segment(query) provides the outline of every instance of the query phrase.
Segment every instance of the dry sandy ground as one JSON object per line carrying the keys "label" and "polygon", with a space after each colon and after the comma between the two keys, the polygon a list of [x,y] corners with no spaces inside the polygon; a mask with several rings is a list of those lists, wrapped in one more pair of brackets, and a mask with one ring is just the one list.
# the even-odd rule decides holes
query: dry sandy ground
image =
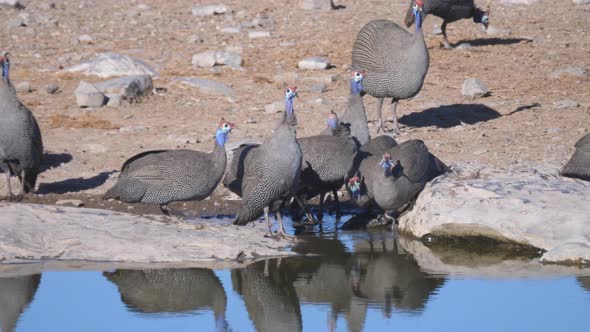
{"label": "dry sandy ground", "polygon": [[[0,48],[12,52],[12,78],[15,83],[30,81],[35,91],[20,94],[20,98],[34,113],[40,124],[51,168],[40,174],[38,195],[27,197],[25,201],[47,203],[66,198],[79,198],[91,207],[103,207],[99,197],[115,182],[115,172],[128,157],[147,149],[182,148],[209,150],[213,145],[213,135],[220,116],[239,124],[230,139],[268,136],[280,115],[264,113],[264,105],[281,100],[283,79],[298,75],[298,79],[289,83],[300,85],[301,93],[296,105],[300,124],[297,135],[308,136],[320,132],[330,110],[342,111],[348,92],[347,73],[353,41],[359,29],[370,20],[380,18],[402,22],[408,1],[337,1],[344,9],[325,12],[300,10],[294,0],[222,1],[234,12],[230,15],[201,18],[190,15],[192,5],[209,2],[180,0],[164,1],[77,1],[56,1],[56,8],[48,8],[48,1],[29,1],[25,10],[0,9],[0,23],[26,14],[29,26],[9,29],[3,26],[0,35]],[[439,47],[441,36],[429,34],[440,19],[429,16],[424,24],[431,62],[423,89],[415,99],[402,102],[398,108],[403,133],[397,140],[422,139],[436,155],[450,164],[466,160],[474,160],[500,167],[544,164],[559,167],[572,152],[575,141],[590,129],[590,76],[549,79],[555,69],[574,66],[590,69],[590,6],[564,1],[541,0],[532,5],[510,6],[494,1],[491,26],[504,31],[498,35],[488,35],[469,19],[451,24],[448,29],[451,42],[467,41],[473,46],[467,49],[444,50]],[[132,55],[152,65],[159,73],[154,86],[168,89],[138,103],[117,108],[79,109],[73,93],[80,80],[100,81],[96,78],[61,72],[61,68],[77,64],[103,51],[114,51]],[[224,67],[217,71],[194,67],[191,63],[192,53],[227,48],[241,50],[244,61],[243,71]],[[192,76],[217,80],[232,87],[236,94],[231,100],[201,93],[195,89],[169,83],[178,76]],[[241,34],[222,33],[221,28],[252,20],[258,14],[272,18],[272,24],[256,29],[271,31],[271,38],[249,39],[246,28]],[[232,214],[237,208],[235,200],[216,203],[225,195],[221,186],[212,200],[204,203],[190,203],[186,206],[196,213],[214,208],[218,212]],[[472,100],[461,95],[461,85],[468,76],[482,79],[493,93],[490,97]],[[328,56],[335,68],[323,71],[304,71],[297,69],[297,62],[305,56]],[[337,78],[324,93],[312,91],[311,86],[327,77]],[[575,108],[554,109],[554,102],[570,98],[581,105]],[[375,117],[375,99],[367,95],[365,103],[371,122]],[[48,95],[44,89],[49,82],[60,86],[60,94]],[[128,205],[106,202],[106,208],[129,210]],[[95,39],[90,43],[79,43],[78,36],[87,34]],[[205,42],[189,42],[190,35],[199,35]],[[0,180],[0,194],[5,192],[5,182]],[[247,118],[255,118],[258,123],[243,123]],[[285,41],[293,41],[292,46],[279,46]],[[156,207],[144,211],[158,212]]]}

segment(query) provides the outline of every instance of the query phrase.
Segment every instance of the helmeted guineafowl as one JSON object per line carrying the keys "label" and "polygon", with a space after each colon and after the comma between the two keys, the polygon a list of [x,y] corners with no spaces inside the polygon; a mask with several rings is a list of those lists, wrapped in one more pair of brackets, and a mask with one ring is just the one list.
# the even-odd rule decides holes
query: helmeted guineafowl
{"label": "helmeted guineafowl", "polygon": [[342,137],[346,137],[351,136],[351,132],[350,125],[347,125],[339,121],[337,113],[332,110],[328,116],[327,127],[319,135],[328,135]]}
{"label": "helmeted guineafowl", "polygon": [[[489,8],[485,11],[479,8],[475,5],[474,0],[424,0],[424,5],[423,10],[426,15],[433,15],[442,18],[443,22],[441,26],[441,31],[443,35],[443,39],[442,46],[447,49],[453,48],[452,47],[448,40],[446,32],[447,24],[463,19],[472,18],[474,22],[482,24],[485,31],[488,27],[489,23],[490,12]],[[406,14],[405,21],[406,26],[409,27],[415,22],[413,11],[415,0],[411,0],[410,5]]]}
{"label": "helmeted guineafowl", "polygon": [[419,140],[409,140],[392,148],[381,156],[375,155],[368,157],[362,161],[359,170],[359,175],[349,181],[349,188],[354,199],[363,204],[372,201],[385,211],[385,218],[392,220],[390,214],[396,212],[404,206],[414,200],[418,193],[423,189],[427,182],[449,170],[445,164],[429,152],[423,141]]}
{"label": "helmeted guineafowl", "polygon": [[586,134],[585,136],[578,140],[575,146],[575,151],[571,158],[561,170],[560,175],[568,177],[578,178],[586,181],[590,181],[590,134]]}
{"label": "helmeted guineafowl", "polygon": [[397,145],[397,143],[393,137],[386,135],[381,135],[376,137],[375,137],[365,144],[361,146],[359,150],[364,153],[368,155],[381,155],[390,149]]}
{"label": "helmeted guineafowl", "polygon": [[[32,112],[22,104],[16,95],[9,78],[10,64],[7,51],[0,54],[0,63],[2,67],[2,79],[0,83],[0,170],[5,173],[7,182],[8,199],[21,199],[23,194],[31,192],[35,187],[37,177],[40,171],[43,154],[43,144],[39,126]],[[12,195],[10,176],[17,176],[21,183],[21,191],[16,197]]]}
{"label": "helmeted guineafowl", "polygon": [[287,237],[281,218],[280,209],[285,202],[291,198],[300,179],[302,156],[301,149],[296,139],[296,119],[292,101],[297,95],[297,87],[286,88],[285,99],[285,113],[282,121],[269,137],[259,146],[251,149],[247,154],[253,154],[247,158],[233,155],[240,160],[248,159],[248,164],[244,162],[241,183],[242,204],[233,223],[237,225],[245,225],[264,214],[269,230],[269,235],[272,235],[269,213],[274,211],[279,225],[278,232],[280,236]]}
{"label": "helmeted guineafowl", "polygon": [[176,201],[201,200],[211,195],[220,181],[226,166],[226,152],[224,146],[234,125],[222,119],[216,131],[214,147],[212,152],[208,153],[190,150],[160,150],[143,152],[128,159],[123,165],[117,183],[104,195],[104,199],[116,199],[128,203],[159,204],[163,213],[168,214],[173,211],[166,204]]}
{"label": "helmeted guineafowl", "polygon": [[392,108],[395,134],[400,132],[396,112],[396,107],[399,100],[411,98],[417,95],[421,90],[429,65],[429,56],[422,30],[422,22],[424,15],[422,9],[422,0],[417,0],[412,10],[416,20],[416,32],[411,34],[392,21],[384,20],[375,20],[368,23],[359,31],[353,47],[352,56],[352,64],[355,69],[361,69],[366,71],[366,76],[363,83],[363,91],[378,99],[377,108],[379,121],[378,132],[384,130],[381,111],[384,98],[392,98]]}

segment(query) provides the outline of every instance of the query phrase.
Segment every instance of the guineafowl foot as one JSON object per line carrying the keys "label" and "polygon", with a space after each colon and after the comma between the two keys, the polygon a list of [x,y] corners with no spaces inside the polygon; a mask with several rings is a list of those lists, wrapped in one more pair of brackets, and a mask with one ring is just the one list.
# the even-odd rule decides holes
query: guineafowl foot
{"label": "guineafowl foot", "polygon": [[10,194],[4,200],[8,201],[9,202],[19,202],[23,200],[24,196],[21,194],[16,195]]}
{"label": "guineafowl foot", "polygon": [[367,225],[367,228],[377,228],[387,226],[393,223],[395,223],[395,218],[386,214],[382,215],[377,217],[378,218],[371,219]]}
{"label": "guineafowl foot", "polygon": [[171,208],[166,205],[161,205],[160,208],[163,214],[167,216],[171,216],[176,218],[180,220],[183,220],[188,218],[185,214],[181,212]]}

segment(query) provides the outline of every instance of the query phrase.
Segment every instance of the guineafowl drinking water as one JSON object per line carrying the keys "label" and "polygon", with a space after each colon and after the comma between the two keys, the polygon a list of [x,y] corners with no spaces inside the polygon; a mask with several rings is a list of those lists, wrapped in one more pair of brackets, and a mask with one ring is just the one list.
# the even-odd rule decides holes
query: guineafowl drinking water
{"label": "guineafowl drinking water", "polygon": [[299,182],[301,170],[302,156],[301,149],[296,139],[296,119],[292,101],[297,95],[297,87],[287,88],[285,95],[285,114],[280,124],[273,132],[260,146],[250,149],[248,153],[249,158],[233,155],[240,161],[249,161],[241,166],[243,177],[237,181],[241,182],[242,203],[234,222],[237,225],[245,225],[264,214],[268,226],[269,236],[272,235],[271,224],[269,213],[274,211],[279,225],[278,232],[280,236],[287,237],[281,218],[280,209],[294,193],[295,187]]}
{"label": "guineafowl drinking water", "polygon": [[[472,18],[474,22],[482,24],[484,30],[487,30],[489,23],[490,12],[489,8],[485,11],[479,8],[475,5],[474,0],[424,0],[424,13],[427,15],[431,14],[438,17],[442,18],[443,22],[441,26],[441,31],[443,35],[443,39],[442,46],[447,49],[453,48],[452,47],[448,40],[446,32],[447,24],[463,19]],[[415,20],[413,12],[414,0],[412,0],[406,14],[405,21],[406,26],[409,27],[414,24]]]}
{"label": "guineafowl drinking water", "polygon": [[359,176],[353,177],[349,182],[349,189],[354,200],[358,203],[365,204],[370,201],[374,202],[385,211],[385,218],[390,220],[394,219],[390,214],[396,212],[404,206],[414,200],[418,193],[423,189],[427,182],[449,170],[445,164],[429,152],[423,141],[419,140],[411,140],[402,143],[392,148],[381,156],[373,155],[363,160],[359,169]]}
{"label": "guineafowl drinking water", "polygon": [[392,109],[394,124],[394,132],[399,134],[399,127],[396,112],[396,107],[399,100],[411,98],[417,95],[421,90],[429,65],[429,56],[422,30],[422,22],[424,15],[422,8],[423,4],[422,0],[417,0],[412,10],[416,21],[416,32],[412,34],[408,32],[395,23],[387,20],[375,20],[368,23],[359,31],[353,47],[352,56],[352,64],[355,69],[361,69],[366,71],[366,76],[363,83],[363,91],[378,99],[377,108],[379,121],[378,132],[384,130],[381,112],[384,98],[392,98]]}
{"label": "guineafowl drinking water", "polygon": [[[39,173],[43,155],[43,144],[40,129],[34,116],[30,110],[22,104],[16,95],[9,78],[10,64],[7,52],[1,52],[0,57],[0,64],[2,68],[2,79],[0,83],[0,170],[6,174],[8,196],[9,200],[19,200],[23,194],[31,192],[35,187],[36,180]],[[13,196],[10,183],[10,177],[16,175],[22,184],[20,192],[17,196]]]}
{"label": "guineafowl drinking water", "polygon": [[590,181],[590,134],[586,134],[585,136],[578,140],[575,146],[575,151],[571,158],[562,169],[560,172],[560,175],[568,177],[578,178],[586,181]]}
{"label": "guineafowl drinking water", "polygon": [[163,213],[182,215],[169,209],[167,204],[176,201],[201,200],[211,195],[223,176],[226,165],[226,159],[225,144],[234,125],[222,119],[216,131],[214,147],[212,152],[208,153],[190,150],[160,150],[143,152],[128,159],[123,165],[117,183],[104,195],[104,199],[116,199],[128,203],[159,204]]}

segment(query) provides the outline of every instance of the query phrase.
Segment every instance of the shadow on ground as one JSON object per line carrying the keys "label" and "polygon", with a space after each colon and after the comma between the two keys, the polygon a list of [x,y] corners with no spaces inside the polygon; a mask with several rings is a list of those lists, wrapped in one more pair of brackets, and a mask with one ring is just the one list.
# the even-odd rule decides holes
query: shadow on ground
{"label": "shadow on ground", "polygon": [[531,42],[532,40],[524,38],[478,38],[480,39],[466,40],[462,40],[452,45],[457,46],[466,43],[474,47],[484,46],[507,45],[518,44],[522,42]]}
{"label": "shadow on ground", "polygon": [[96,188],[100,186],[106,182],[111,174],[115,173],[117,171],[110,171],[106,172],[102,172],[90,178],[81,178],[69,179],[61,181],[50,183],[40,183],[37,193],[40,194],[58,194],[73,193]]}
{"label": "shadow on ground", "polygon": [[56,153],[46,152],[43,157],[43,161],[41,167],[41,172],[60,166],[69,162],[73,160],[72,155],[68,153]]}
{"label": "shadow on ground", "polygon": [[416,112],[400,117],[399,122],[405,125],[415,127],[423,127],[436,126],[442,128],[448,128],[463,124],[473,124],[481,122],[485,122],[500,117],[500,113],[490,107],[480,104],[455,104],[451,105],[446,105],[434,108],[430,108],[420,112]]}

